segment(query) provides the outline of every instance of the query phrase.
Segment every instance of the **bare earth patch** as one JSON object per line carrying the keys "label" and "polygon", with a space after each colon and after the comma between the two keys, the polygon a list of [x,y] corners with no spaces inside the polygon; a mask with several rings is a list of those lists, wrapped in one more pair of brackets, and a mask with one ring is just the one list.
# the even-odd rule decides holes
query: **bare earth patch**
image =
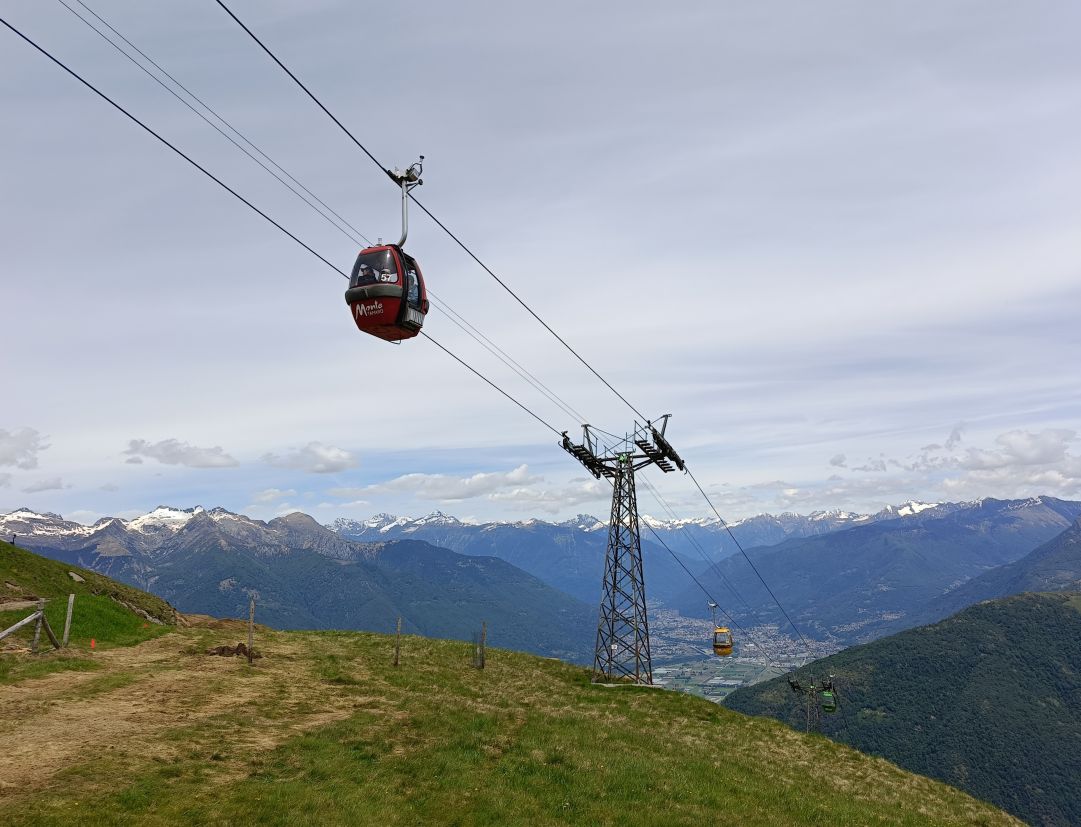
{"label": "bare earth patch", "polygon": [[[56,774],[68,768],[106,756],[121,761],[127,756],[167,761],[176,756],[181,741],[190,750],[193,738],[170,739],[170,731],[206,729],[194,738],[219,742],[228,734],[231,754],[219,762],[218,769],[225,776],[232,775],[230,763],[269,750],[291,736],[350,715],[358,699],[318,680],[307,668],[297,669],[303,642],[276,635],[267,656],[250,667],[245,659],[205,656],[190,632],[181,631],[132,647],[115,649],[93,655],[102,668],[89,673],[62,672],[0,688],[0,741],[6,746],[0,753],[0,801],[47,786]],[[307,709],[310,698],[319,697],[319,709]]]}

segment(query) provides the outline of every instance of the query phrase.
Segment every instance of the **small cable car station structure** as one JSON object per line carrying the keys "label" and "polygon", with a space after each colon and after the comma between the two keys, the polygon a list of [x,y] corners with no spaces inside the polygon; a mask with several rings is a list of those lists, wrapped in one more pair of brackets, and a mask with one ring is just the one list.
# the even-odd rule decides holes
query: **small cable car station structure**
{"label": "small cable car station structure", "polygon": [[790,675],[788,681],[791,690],[802,699],[804,706],[806,731],[818,731],[821,724],[821,713],[832,714],[836,712],[838,708],[837,698],[833,675],[829,675],[821,684],[816,685],[813,677],[805,684]]}
{"label": "small cable car station structure", "polygon": [[652,464],[667,473],[676,469],[685,470],[684,462],[665,438],[664,433],[670,414],[661,417],[659,430],[651,421],[644,425],[634,422],[634,431],[615,446],[603,448],[589,425],[583,425],[584,438],[581,444],[573,444],[565,431],[561,446],[576,459],[596,478],[607,478],[613,485],[612,501],[593,668],[593,683],[631,682],[635,684],[652,685],[652,667],[635,482],[635,472]]}

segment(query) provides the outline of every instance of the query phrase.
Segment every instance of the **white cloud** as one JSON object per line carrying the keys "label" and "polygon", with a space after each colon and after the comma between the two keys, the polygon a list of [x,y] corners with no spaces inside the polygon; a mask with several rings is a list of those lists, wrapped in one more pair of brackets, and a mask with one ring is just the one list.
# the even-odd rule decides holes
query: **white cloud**
{"label": "white cloud", "polygon": [[13,475],[6,473],[0,473],[0,487],[8,487],[10,484]]}
{"label": "white cloud", "polygon": [[140,439],[134,439],[129,441],[129,446],[123,453],[130,456],[125,462],[132,464],[140,464],[144,458],[154,459],[164,464],[173,465],[180,465],[193,468],[216,468],[237,466],[239,463],[219,446],[208,448],[197,447],[174,439],[168,439],[153,443]]}
{"label": "white cloud", "polygon": [[71,487],[71,485],[65,485],[60,477],[52,477],[54,478],[43,479],[29,485],[21,490],[25,493],[36,493],[45,491],[58,490]]}
{"label": "white cloud", "polygon": [[479,473],[466,477],[458,477],[442,474],[406,474],[386,482],[361,488],[332,488],[328,493],[339,497],[356,498],[374,494],[403,493],[410,494],[420,499],[448,502],[454,502],[479,497],[490,496],[504,489],[525,486],[540,482],[543,478],[529,475],[527,464],[523,464],[508,472]]}
{"label": "white cloud", "polygon": [[335,473],[355,467],[357,462],[351,453],[343,449],[313,441],[303,447],[280,456],[272,453],[265,454],[261,459],[273,466],[312,473]]}
{"label": "white cloud", "polygon": [[969,449],[961,459],[960,464],[963,468],[975,470],[979,469],[983,470],[1016,466],[1048,465],[1066,460],[1069,445],[1076,437],[1076,432],[1068,429],[1046,429],[1037,433],[1020,430],[1012,430],[996,437],[995,442],[999,447],[994,450]]}
{"label": "white cloud", "polygon": [[100,486],[99,490],[107,492],[115,492],[119,490],[118,486],[112,483],[108,483]]}
{"label": "white cloud", "polygon": [[494,492],[488,495],[488,500],[509,505],[516,509],[528,511],[536,509],[552,514],[589,502],[610,498],[611,487],[594,478],[570,483],[562,488],[548,489],[540,489],[532,487],[520,487],[507,490]]}
{"label": "white cloud", "polygon": [[43,440],[43,436],[33,428],[21,428],[11,431],[0,429],[0,465],[12,466],[25,470],[36,468],[38,464],[37,454],[49,447]]}
{"label": "white cloud", "polygon": [[297,492],[293,489],[283,490],[275,488],[269,488],[252,495],[252,503],[266,503],[287,497],[294,496]]}
{"label": "white cloud", "polygon": [[842,453],[838,453],[831,458],[829,462],[830,465],[836,467],[846,467],[846,456]]}

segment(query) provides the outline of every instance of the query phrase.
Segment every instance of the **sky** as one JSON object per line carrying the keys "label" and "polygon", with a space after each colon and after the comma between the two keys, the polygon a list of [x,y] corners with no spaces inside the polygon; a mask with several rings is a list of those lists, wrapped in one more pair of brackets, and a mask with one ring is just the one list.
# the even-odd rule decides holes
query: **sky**
{"label": "sky", "polygon": [[[421,200],[630,402],[649,417],[672,413],[667,434],[726,519],[767,511],[874,510],[892,502],[1081,495],[1081,141],[1081,6],[1073,2],[846,2],[394,3],[230,0],[230,6],[387,167],[426,157]],[[344,279],[7,31],[0,28],[0,153],[4,403],[0,409],[0,513],[24,506],[80,520],[141,514],[160,504],[230,508],[262,519],[299,509],[320,519],[442,511],[479,520],[607,514],[610,488],[586,475],[547,429],[422,338],[394,346],[357,332],[343,299]],[[92,8],[371,240],[398,238],[400,205],[392,184],[212,1],[65,0],[88,19]],[[350,269],[359,247],[113,49],[57,0],[15,0],[1,15],[151,126],[341,269]],[[408,243],[433,293],[533,373],[591,425],[625,434],[636,416],[426,217],[413,210]],[[580,435],[581,420],[554,405],[433,308],[424,329],[559,431]],[[685,475],[647,473],[679,517],[705,516],[709,509]],[[641,511],[663,514],[644,490]]]}

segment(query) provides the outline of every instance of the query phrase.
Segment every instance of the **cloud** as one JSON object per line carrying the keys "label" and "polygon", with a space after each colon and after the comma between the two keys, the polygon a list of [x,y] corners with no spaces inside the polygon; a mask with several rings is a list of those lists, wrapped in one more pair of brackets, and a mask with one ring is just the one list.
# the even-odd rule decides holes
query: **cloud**
{"label": "cloud", "polygon": [[13,475],[6,473],[0,473],[0,487],[8,487],[10,484]]}
{"label": "cloud", "polygon": [[829,462],[830,465],[836,467],[846,467],[846,456],[842,453],[838,453],[831,458]]}
{"label": "cloud", "polygon": [[42,434],[31,428],[22,428],[11,431],[0,429],[0,466],[12,466],[25,470],[35,469],[38,464],[37,454],[49,447],[43,440]]}
{"label": "cloud", "polygon": [[35,493],[54,490],[60,490],[71,487],[71,485],[65,485],[60,477],[55,477],[44,479],[30,485],[22,489],[23,493]]}
{"label": "cloud", "polygon": [[451,475],[414,473],[401,476],[386,482],[361,488],[336,488],[329,491],[332,495],[345,498],[361,498],[372,494],[405,493],[421,499],[445,502],[455,502],[473,498],[487,496],[491,499],[496,499],[493,495],[504,489],[526,486],[542,481],[542,477],[530,476],[527,465],[523,464],[508,472],[479,473],[466,477],[456,477]]}
{"label": "cloud", "polygon": [[129,446],[123,453],[130,456],[125,462],[132,464],[140,464],[144,458],[154,459],[164,464],[177,465],[194,468],[216,468],[237,466],[239,463],[219,446],[208,448],[202,448],[181,442],[175,439],[166,439],[153,444],[141,439],[134,439],[129,441]]}
{"label": "cloud", "polygon": [[261,460],[277,467],[313,473],[335,473],[355,467],[357,462],[351,453],[343,449],[317,442],[310,442],[306,446],[281,456],[270,453],[264,455]]}
{"label": "cloud", "polygon": [[1075,496],[1081,493],[1081,457],[1069,452],[1070,443],[1076,440],[1076,432],[1069,429],[1045,429],[1038,432],[1012,430],[995,437],[995,449],[968,448],[960,457],[951,457],[942,464],[951,469],[952,474],[942,481],[943,490],[950,496],[998,496],[1008,498],[1046,493],[1061,496]]}
{"label": "cloud", "polygon": [[293,489],[283,490],[275,488],[269,488],[252,495],[252,503],[266,503],[287,497],[294,496],[297,492]]}
{"label": "cloud", "polygon": [[593,478],[574,482],[560,488],[544,489],[521,487],[490,493],[487,498],[491,501],[510,505],[516,509],[530,511],[536,509],[553,514],[557,513],[564,509],[610,497],[611,487],[604,483]]}
{"label": "cloud", "polygon": [[962,434],[966,427],[965,423],[958,423],[952,430],[943,447],[947,450],[951,451],[962,442]]}
{"label": "cloud", "polygon": [[115,492],[119,490],[118,486],[112,483],[108,483],[101,486],[99,490],[107,492]]}
{"label": "cloud", "polygon": [[885,460],[868,458],[868,459],[865,465],[853,468],[854,471],[867,472],[884,473],[887,469]]}
{"label": "cloud", "polygon": [[984,470],[1014,466],[1044,465],[1062,462],[1066,459],[1069,443],[1076,438],[1076,432],[1068,429],[1046,429],[1037,433],[1019,430],[1010,431],[997,436],[994,442],[1000,447],[992,450],[968,449],[960,461],[961,467],[974,470]]}

